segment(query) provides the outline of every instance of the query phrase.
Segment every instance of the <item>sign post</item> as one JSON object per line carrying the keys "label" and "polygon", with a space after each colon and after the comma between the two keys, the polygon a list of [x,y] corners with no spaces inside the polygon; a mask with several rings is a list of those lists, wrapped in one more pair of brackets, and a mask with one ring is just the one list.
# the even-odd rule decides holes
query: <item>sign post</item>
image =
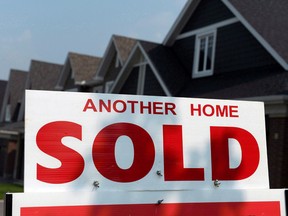
{"label": "sign post", "polygon": [[[236,215],[241,212],[245,215],[285,215],[284,190],[269,190],[264,111],[264,104],[260,102],[141,96],[104,94],[37,91],[26,91],[25,126],[25,177],[23,194],[11,194],[13,202],[13,215],[47,215],[54,211],[64,212],[65,208],[70,215],[75,212],[108,212],[104,215],[123,215],[136,215],[140,216],[149,212],[153,215],[170,215],[183,215],[192,210],[198,212],[198,215],[209,215],[208,211],[213,209],[214,215]],[[240,209],[233,214],[231,210]],[[58,204],[63,199],[66,203]],[[270,209],[278,209],[272,213]],[[32,212],[44,212],[37,214]]]}

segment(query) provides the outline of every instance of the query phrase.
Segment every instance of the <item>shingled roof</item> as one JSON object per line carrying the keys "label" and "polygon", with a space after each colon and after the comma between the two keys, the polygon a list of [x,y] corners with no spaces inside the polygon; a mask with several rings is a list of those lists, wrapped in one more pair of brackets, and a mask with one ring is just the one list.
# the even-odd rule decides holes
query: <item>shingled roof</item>
{"label": "shingled roof", "polygon": [[6,87],[8,82],[3,80],[0,80],[0,110],[1,112],[1,108],[3,103]]}
{"label": "shingled roof", "polygon": [[61,72],[61,74],[58,80],[56,87],[57,90],[63,90],[67,88],[72,89],[70,88],[75,88],[78,86],[84,86],[92,84],[95,84],[93,80],[93,78],[95,75],[96,71],[97,71],[101,61],[101,58],[93,56],[87,55],[71,52],[69,52],[66,59],[64,66]]}
{"label": "shingled roof", "polygon": [[99,66],[101,59],[101,58],[93,56],[69,52],[68,57],[70,62],[73,75],[74,79],[76,84],[80,84],[84,82],[91,81],[97,70]]}
{"label": "shingled roof", "polygon": [[63,68],[63,65],[45,62],[40,61],[32,60],[30,65],[29,74],[29,78],[27,84],[27,89],[40,90],[55,90],[55,87],[59,78],[61,72]]}
{"label": "shingled roof", "polygon": [[129,54],[131,53],[132,49],[135,45],[137,41],[136,39],[117,35],[113,35],[114,43],[115,41],[115,46],[118,52],[120,60],[122,61],[122,66],[125,63],[128,58]]}
{"label": "shingled roof", "polygon": [[263,0],[259,1],[243,0],[222,0],[226,5],[255,37],[286,70],[288,70],[288,42],[287,38],[288,32],[288,0]]}
{"label": "shingled roof", "polygon": [[[288,0],[273,0],[275,1],[267,0],[256,1],[246,0],[221,0],[227,7],[247,29],[260,43],[275,59],[285,70],[288,70],[288,42],[287,38],[288,32]],[[202,0],[188,0],[181,13],[164,40],[163,44],[168,46],[172,45],[180,32],[196,9],[198,5]]]}
{"label": "shingled roof", "polygon": [[273,66],[264,68],[259,71],[261,69],[256,70],[254,69],[242,71],[236,71],[232,73],[225,73],[219,74],[203,79],[194,79],[189,82],[179,96],[184,97],[196,97],[207,98],[230,99],[248,98],[259,97],[263,97],[268,95],[272,96],[279,95],[283,95],[288,93],[288,73],[282,67],[278,65]]}
{"label": "shingled roof", "polygon": [[6,109],[7,104],[10,104],[10,115],[14,115],[15,112],[19,102],[20,103],[21,103],[24,96],[25,88],[26,81],[28,76],[28,73],[24,71],[12,69],[10,72],[9,78],[5,92],[5,94],[2,107],[1,116],[1,121],[4,121]]}
{"label": "shingled roof", "polygon": [[102,61],[94,78],[96,80],[102,81],[112,63],[113,59],[116,56],[120,62],[120,63],[122,67],[127,60],[131,52],[137,41],[136,39],[118,35],[112,35],[112,36],[104,54]]}

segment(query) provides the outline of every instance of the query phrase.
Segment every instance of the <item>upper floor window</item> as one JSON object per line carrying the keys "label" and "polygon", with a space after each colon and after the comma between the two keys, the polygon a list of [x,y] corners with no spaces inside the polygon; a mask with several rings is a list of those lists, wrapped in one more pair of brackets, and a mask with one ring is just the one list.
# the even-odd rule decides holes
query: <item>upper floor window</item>
{"label": "upper floor window", "polygon": [[196,36],[195,49],[193,69],[193,73],[192,77],[195,78],[212,75],[213,74],[214,64],[215,53],[216,39],[216,30],[211,32],[203,34],[200,34]]}

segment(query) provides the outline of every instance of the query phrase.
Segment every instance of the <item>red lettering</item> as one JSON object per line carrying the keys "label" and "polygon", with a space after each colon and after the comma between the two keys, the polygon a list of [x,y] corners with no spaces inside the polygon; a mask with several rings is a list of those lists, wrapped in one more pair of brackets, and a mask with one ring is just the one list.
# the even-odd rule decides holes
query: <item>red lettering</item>
{"label": "red lettering", "polygon": [[86,102],[85,106],[84,107],[83,112],[86,112],[88,110],[86,109],[91,109],[95,112],[97,112],[97,110],[92,100],[93,99],[88,99]]}
{"label": "red lettering", "polygon": [[165,115],[168,115],[168,111],[169,111],[174,115],[176,115],[175,108],[176,110],[176,105],[173,103],[165,103]]}
{"label": "red lettering", "polygon": [[194,115],[202,116],[202,112],[204,116],[210,117],[214,116],[219,117],[239,117],[238,112],[238,106],[222,105],[216,105],[206,104],[202,106],[201,104],[196,104],[198,105],[192,104],[191,103],[190,108],[191,116],[196,116]]}
{"label": "red lettering", "polygon": [[152,113],[152,109],[151,102],[148,102],[148,104],[146,106],[143,101],[140,101],[140,113],[143,114],[145,109],[146,109],[148,114],[151,114]]}
{"label": "red lettering", "polygon": [[102,112],[103,112],[103,107],[107,112],[111,112],[111,100],[108,100],[106,104],[103,100],[99,100],[99,111]]}
{"label": "red lettering", "polygon": [[57,122],[52,122],[45,125],[38,131],[36,138],[37,145],[40,150],[49,155],[57,159],[61,162],[61,166],[58,168],[48,168],[41,165],[37,163],[37,179],[43,182],[57,184],[67,183],[76,179],[81,175],[84,169],[84,160],[81,155],[72,149],[62,144],[61,139],[64,137],[71,136],[80,140],[82,140],[82,129],[81,125],[72,122],[62,121],[55,121]]}
{"label": "red lettering", "polygon": [[191,111],[190,109],[191,113],[191,116],[195,116],[196,114],[193,112],[198,112],[198,116],[201,116],[201,106],[199,103],[197,107],[194,107],[194,104],[191,104],[190,107]]}
{"label": "red lettering", "polygon": [[229,117],[228,114],[228,106],[226,105],[225,104],[222,108],[220,105],[216,105],[216,115],[222,117]]}
{"label": "red lettering", "polygon": [[131,104],[131,113],[135,113],[135,104],[138,104],[138,101],[127,101],[128,104]]}
{"label": "red lettering", "polygon": [[214,108],[212,105],[208,104],[207,104],[203,106],[203,113],[205,116],[209,116],[209,117],[214,115],[214,111],[215,113]]}
{"label": "red lettering", "polygon": [[[108,126],[104,128],[99,132],[94,141],[92,152],[93,160],[96,167],[101,174],[108,179],[112,181],[119,182],[133,182],[139,180],[148,174],[152,167],[154,163],[155,153],[154,144],[152,139],[146,130],[134,124],[128,123],[117,123]],[[121,136],[128,136],[132,140],[134,148],[134,159],[131,167],[127,169],[123,169],[118,166],[116,161],[115,154],[115,146],[117,139]]]}
{"label": "red lettering", "polygon": [[[113,104],[113,109],[115,112],[122,113],[126,111],[127,107],[125,102],[121,100],[116,100]],[[119,103],[120,105],[120,106],[118,105]]]}
{"label": "red lettering", "polygon": [[[260,156],[258,144],[256,140],[251,133],[241,128],[231,127],[210,127],[211,145],[212,174],[212,180],[241,180],[247,178],[253,174],[256,170],[259,164]],[[242,159],[240,165],[236,168],[229,168],[229,150],[228,139],[230,138],[236,139],[239,143],[241,147],[242,155]]]}
{"label": "red lettering", "polygon": [[229,112],[231,117],[239,117],[238,112],[238,106],[230,106]]}
{"label": "red lettering", "polygon": [[182,133],[182,126],[178,125],[164,125],[163,128],[164,155],[164,167],[165,177],[164,175],[166,181],[188,181],[192,180],[203,181],[204,179],[204,168],[184,168],[183,148]]}
{"label": "red lettering", "polygon": [[163,103],[161,102],[153,102],[153,114],[163,114],[163,110],[162,112],[163,107]]}

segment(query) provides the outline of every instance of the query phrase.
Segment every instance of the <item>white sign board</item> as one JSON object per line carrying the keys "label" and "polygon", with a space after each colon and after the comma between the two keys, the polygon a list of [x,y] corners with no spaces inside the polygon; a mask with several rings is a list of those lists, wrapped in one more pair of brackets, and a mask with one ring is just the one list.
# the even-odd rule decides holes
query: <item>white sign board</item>
{"label": "white sign board", "polygon": [[8,207],[6,212],[13,212],[4,216],[41,216],[45,215],[62,216],[96,215],[101,216],[148,216],[187,216],[192,214],[199,216],[237,216],[241,215],[254,216],[285,216],[285,190],[221,190],[217,190],[174,191],[167,191],[163,192],[155,191],[150,191],[142,192],[136,191],[114,192],[104,191],[91,192],[33,193],[21,193],[9,194],[10,206],[7,202]]}
{"label": "white sign board", "polygon": [[84,191],[101,190],[161,190],[214,189],[215,185],[225,189],[236,189],[269,188],[266,145],[264,110],[264,103],[258,102],[180,98],[120,95],[39,91],[26,91],[25,126],[25,192],[36,192],[71,191],[80,190]]}

